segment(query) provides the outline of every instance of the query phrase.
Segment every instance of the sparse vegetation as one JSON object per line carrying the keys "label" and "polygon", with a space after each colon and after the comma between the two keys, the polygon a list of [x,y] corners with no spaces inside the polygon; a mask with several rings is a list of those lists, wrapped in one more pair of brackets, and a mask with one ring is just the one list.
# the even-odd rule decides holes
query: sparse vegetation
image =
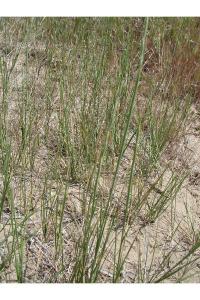
{"label": "sparse vegetation", "polygon": [[105,282],[200,282],[199,271],[199,251],[200,175],[199,136],[200,54],[200,18],[1,18],[0,23],[0,231],[0,282],[73,282],[82,283]]}

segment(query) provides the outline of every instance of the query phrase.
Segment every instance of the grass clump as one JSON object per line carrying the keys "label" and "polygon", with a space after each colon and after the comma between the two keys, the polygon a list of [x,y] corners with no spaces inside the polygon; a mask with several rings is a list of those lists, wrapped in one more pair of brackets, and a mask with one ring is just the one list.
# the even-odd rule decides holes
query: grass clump
{"label": "grass clump", "polygon": [[[188,169],[176,168],[176,159],[169,160],[167,156],[172,148],[179,145],[191,118],[191,109],[198,108],[199,79],[198,54],[199,38],[198,34],[199,18],[2,18],[0,22],[0,39],[4,42],[1,48],[0,73],[1,77],[0,86],[1,93],[0,104],[0,221],[0,280],[8,282],[156,282],[172,281],[181,282],[190,277],[195,281],[197,268],[199,245],[198,233],[190,218],[190,225],[196,239],[179,254],[178,241],[184,216],[176,207],[189,175]],[[166,230],[162,227],[167,220]],[[195,275],[190,274],[194,268]],[[187,216],[191,213],[186,209]]]}

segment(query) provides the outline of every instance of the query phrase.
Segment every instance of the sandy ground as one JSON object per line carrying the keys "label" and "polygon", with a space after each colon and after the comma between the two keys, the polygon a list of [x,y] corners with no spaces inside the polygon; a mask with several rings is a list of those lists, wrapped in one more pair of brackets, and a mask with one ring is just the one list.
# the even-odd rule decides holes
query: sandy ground
{"label": "sandy ground", "polygon": [[[135,241],[133,246],[127,258],[123,274],[122,282],[138,282],[137,271],[140,264],[144,266],[143,273],[143,281],[148,282],[155,274],[155,270],[158,270],[163,259],[171,250],[173,254],[167,264],[169,269],[174,264],[190,249],[196,238],[195,234],[199,232],[200,202],[200,173],[199,169],[200,163],[200,138],[198,130],[200,123],[196,113],[197,118],[188,129],[186,134],[180,140],[178,145],[174,146],[176,149],[165,154],[168,160],[172,154],[173,164],[174,169],[188,168],[189,176],[184,182],[173,203],[153,224],[146,224],[140,215],[137,222],[133,224],[129,231],[126,243],[128,248],[133,241]],[[28,282],[40,282],[51,281],[51,277],[58,269],[54,262],[53,250],[54,242],[50,237],[47,243],[42,242],[42,234],[40,226],[40,205],[39,201],[42,191],[41,179],[39,169],[38,173],[33,175],[27,174],[25,179],[27,190],[30,183],[30,176],[34,176],[34,185],[32,194],[38,205],[33,215],[31,216],[27,226],[29,238],[26,247],[26,278]],[[81,215],[81,200],[83,193],[83,189],[77,184],[69,186],[68,197],[65,209],[63,228],[64,249],[65,263],[66,271],[56,280],[67,280],[70,270],[70,264],[73,264],[74,258],[74,244],[80,233]],[[111,275],[113,250],[111,246],[108,257],[102,268],[102,281],[111,281]],[[15,176],[14,189],[16,198],[18,198],[18,188],[22,179],[20,176]],[[117,192],[116,197],[120,197],[123,192],[123,175],[116,188]],[[7,272],[7,280],[11,281],[15,281],[15,276],[12,268],[8,267]],[[188,282],[200,282],[200,276],[197,274],[185,280]],[[8,224],[1,233],[1,254],[3,255],[2,239],[9,230]],[[9,220],[9,209],[4,209],[3,218],[3,225]],[[120,237],[120,222],[110,238]],[[171,174],[169,169],[164,176],[163,186],[166,185]],[[100,190],[105,192],[105,188],[106,178],[100,182]],[[194,262],[192,272],[198,272],[200,265]],[[38,152],[41,172],[45,171],[41,166],[41,156]],[[123,167],[129,164],[129,160],[127,156]],[[19,210],[18,215],[19,219],[23,218],[23,214]],[[55,193],[51,181],[51,194]],[[174,158],[174,151],[176,151],[176,155]],[[177,274],[173,280],[177,279]],[[41,150],[43,154],[46,152]]]}
{"label": "sandy ground", "polygon": [[[187,170],[189,175],[183,184],[174,201],[160,217],[153,224],[145,223],[143,215],[139,216],[135,223],[131,225],[126,241],[127,248],[134,242],[133,246],[126,260],[126,264],[122,273],[122,282],[137,282],[138,269],[143,266],[141,273],[142,281],[147,282],[158,276],[155,271],[159,269],[164,259],[170,251],[172,253],[164,268],[166,270],[175,264],[191,247],[197,237],[199,229],[200,205],[200,120],[197,109],[193,106],[193,116],[186,129],[184,135],[174,145],[170,145],[162,157],[163,167],[166,161],[171,162],[171,169],[164,174],[163,187],[166,185],[173,171]],[[28,172],[22,175],[16,172],[13,176],[13,186],[17,218],[23,219],[23,211],[17,210],[17,202],[20,197],[20,187],[24,184],[28,195],[32,199],[34,206],[34,212],[30,211],[30,218],[27,225],[27,233],[28,237],[25,247],[26,251],[24,261],[26,265],[25,276],[27,282],[47,282],[55,280],[55,274],[59,269],[60,261],[54,263],[54,241],[49,231],[48,242],[43,242],[40,221],[40,202],[43,195],[43,178],[49,166],[48,153],[48,146],[43,142],[36,156],[35,169],[33,173]],[[81,212],[81,199],[84,193],[83,187],[78,184],[69,185],[68,197],[64,213],[63,228],[64,270],[57,277],[57,281],[67,281],[69,277],[74,260],[74,245],[81,232],[82,217]],[[21,64],[22,66],[24,57],[19,57],[13,76],[9,109],[11,124],[11,132],[18,121],[16,117],[18,109],[17,101],[19,94],[19,89],[22,83]],[[12,246],[12,237],[6,238],[10,231],[9,219],[11,211],[5,207],[1,224],[0,241],[0,257],[2,261],[5,254],[5,245],[7,239]],[[124,177],[130,164],[131,145],[125,154],[120,172],[121,176],[118,180],[115,197],[119,199],[123,193],[124,187]],[[102,281],[112,281],[111,271],[112,267],[113,247],[112,245],[102,269]],[[15,281],[16,277],[13,266],[6,265],[5,274],[0,276],[0,281]],[[37,85],[34,92],[37,93],[38,109],[42,109],[40,102],[43,96],[40,86],[40,78],[38,78]],[[99,188],[106,198],[108,176],[101,179]],[[111,240],[116,236],[120,238],[121,229],[120,221],[110,238]],[[56,186],[52,180],[49,184],[49,194],[54,197]],[[196,274],[184,280],[192,282],[200,282],[200,275]],[[195,261],[192,272],[199,272],[200,264]],[[43,134],[42,129],[42,117],[38,123],[36,129],[41,131],[41,139]],[[52,115],[51,123],[53,128],[56,116]],[[0,176],[0,189],[2,189],[2,176]],[[178,279],[176,274],[170,281]],[[41,76],[43,71],[41,66]],[[60,160],[60,164],[65,163]]]}

